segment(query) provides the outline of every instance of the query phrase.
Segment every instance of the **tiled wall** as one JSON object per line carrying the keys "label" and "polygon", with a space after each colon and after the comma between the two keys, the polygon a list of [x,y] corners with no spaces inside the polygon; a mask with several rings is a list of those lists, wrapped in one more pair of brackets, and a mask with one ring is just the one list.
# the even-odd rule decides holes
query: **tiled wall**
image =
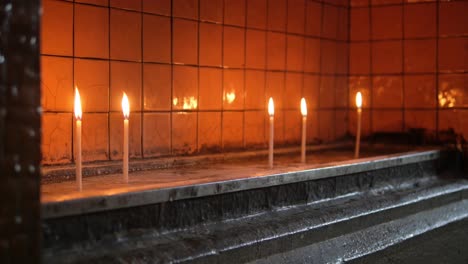
{"label": "tiled wall", "polygon": [[43,164],[70,163],[73,159],[73,119],[72,114],[73,88],[76,84],[80,90],[83,103],[83,157],[86,161],[121,159],[122,121],[120,102],[124,89],[129,96],[131,107],[130,155],[134,158],[213,152],[237,149],[266,147],[267,98],[274,97],[276,107],[275,122],[275,140],[277,145],[298,143],[300,139],[300,98],[304,95],[309,105],[308,138],[310,142],[319,140],[330,141],[346,134],[348,111],[348,47],[349,11],[348,0],[110,0],[83,0],[79,1],[43,0],[42,41],[41,45],[43,108]]}
{"label": "tiled wall", "polygon": [[[350,104],[354,105],[354,94],[360,89],[364,95],[363,129],[366,134],[375,131],[403,131],[409,128],[425,128],[431,131],[445,130],[451,127],[468,139],[468,0],[439,1],[423,0],[351,0],[350,25],[350,53],[349,82]],[[350,110],[349,129],[354,134],[356,119],[355,110]]]}

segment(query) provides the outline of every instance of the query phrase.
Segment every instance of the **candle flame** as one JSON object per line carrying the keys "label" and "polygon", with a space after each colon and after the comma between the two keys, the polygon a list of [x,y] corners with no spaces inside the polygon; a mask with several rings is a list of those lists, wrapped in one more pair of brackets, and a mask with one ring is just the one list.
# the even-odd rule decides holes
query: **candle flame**
{"label": "candle flame", "polygon": [[303,117],[307,116],[307,106],[305,98],[302,98],[300,103],[301,105],[301,112],[302,116],[305,116]]}
{"label": "candle flame", "polygon": [[357,92],[356,95],[356,104],[357,108],[361,108],[362,106],[362,96],[361,92]]}
{"label": "candle flame", "polygon": [[122,108],[123,114],[125,119],[128,119],[130,114],[130,110],[128,97],[127,96],[125,92],[123,93],[122,104]]}
{"label": "candle flame", "polygon": [[274,114],[274,104],[273,99],[271,96],[269,99],[268,108],[268,112],[270,116],[273,116]]}
{"label": "candle flame", "polygon": [[77,87],[75,89],[74,107],[75,118],[78,120],[81,120],[82,118],[82,112],[81,101],[79,91]]}

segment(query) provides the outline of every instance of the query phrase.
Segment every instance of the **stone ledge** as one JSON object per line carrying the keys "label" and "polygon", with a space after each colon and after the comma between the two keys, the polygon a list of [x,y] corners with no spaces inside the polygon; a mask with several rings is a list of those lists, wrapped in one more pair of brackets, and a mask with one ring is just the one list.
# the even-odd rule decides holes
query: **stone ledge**
{"label": "stone ledge", "polygon": [[[215,181],[188,185],[183,181],[181,185],[168,188],[159,188],[154,185],[148,184],[142,189],[121,188],[99,192],[89,197],[81,198],[79,192],[76,197],[65,196],[62,200],[45,201],[42,205],[42,217],[45,219],[104,211],[186,199],[203,197],[241,191],[320,179],[387,168],[428,161],[437,160],[440,156],[440,150],[428,150],[373,157],[318,165],[314,166],[297,164],[293,166],[283,166],[272,170],[256,166],[255,170],[247,168],[235,170],[228,166],[217,168],[219,176]],[[159,171],[149,172],[157,180]]]}

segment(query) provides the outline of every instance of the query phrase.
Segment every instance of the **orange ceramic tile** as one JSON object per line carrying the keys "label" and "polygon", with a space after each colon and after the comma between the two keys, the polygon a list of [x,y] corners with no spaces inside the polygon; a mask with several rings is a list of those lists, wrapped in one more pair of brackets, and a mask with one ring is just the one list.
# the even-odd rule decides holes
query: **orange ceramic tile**
{"label": "orange ceramic tile", "polygon": [[371,1],[371,5],[378,5],[395,4],[399,4],[403,2],[403,0],[369,0]]}
{"label": "orange ceramic tile", "polygon": [[372,99],[373,107],[378,108],[398,108],[402,107],[403,98],[402,77],[400,76],[374,76],[372,82],[373,80],[372,95]]}
{"label": "orange ceramic tile", "polygon": [[350,4],[352,7],[363,6],[369,6],[370,2],[370,0],[350,0]]}
{"label": "orange ceramic tile", "polygon": [[372,43],[372,64],[374,73],[402,73],[402,41],[383,41],[381,42],[376,42]]}
{"label": "orange ceramic tile", "polygon": [[435,122],[436,118],[436,111],[432,110],[405,110],[405,128],[409,129],[410,128],[422,128],[426,129],[430,131],[435,131],[436,126]]}
{"label": "orange ceramic tile", "polygon": [[199,6],[199,1],[197,0],[172,0],[173,13],[171,14],[175,17],[178,17],[194,19],[198,19],[199,15],[198,4]]}
{"label": "orange ceramic tile", "polygon": [[[361,113],[361,138],[365,138],[365,137],[370,135],[371,133],[371,125],[370,110],[366,109],[363,109]],[[348,111],[348,128],[349,132],[352,136],[356,136],[357,130],[357,111],[356,109],[352,109]]]}
{"label": "orange ceramic tile", "polygon": [[108,9],[99,7],[84,5],[75,5],[74,24],[74,48],[76,56],[86,57],[109,58],[109,16]]}
{"label": "orange ceramic tile", "polygon": [[468,110],[456,110],[444,109],[439,112],[438,123],[438,127],[439,131],[444,130],[453,129],[457,134],[461,134],[466,140],[468,137]]}
{"label": "orange ceramic tile", "polygon": [[466,35],[468,32],[468,18],[467,14],[468,10],[468,1],[453,1],[449,2],[441,2],[439,9],[439,35]]}
{"label": "orange ceramic tile", "polygon": [[403,115],[401,110],[373,110],[371,117],[372,119],[372,132],[401,132],[403,128]]}
{"label": "orange ceramic tile", "polygon": [[[82,121],[82,161],[90,161],[109,160],[109,154],[108,149],[109,145],[108,114],[106,113],[84,113]],[[75,126],[72,127],[75,129]],[[76,135],[76,131],[74,134]]]}
{"label": "orange ceramic tile", "polygon": [[319,110],[318,113],[318,120],[319,132],[318,136],[321,141],[326,142],[331,142],[331,141],[335,140],[335,124],[336,124],[334,120],[334,110]]}
{"label": "orange ceramic tile", "polygon": [[305,18],[306,19],[305,26],[305,31],[306,35],[313,36],[320,36],[321,34],[321,26],[322,6],[320,3],[312,1],[306,1],[306,10],[307,14]]}
{"label": "orange ceramic tile", "polygon": [[324,5],[323,8],[323,17],[322,32],[322,36],[326,38],[332,39],[336,39],[337,35],[337,30],[338,24],[337,26],[338,7],[329,5]]}
{"label": "orange ceramic tile", "polygon": [[336,45],[336,72],[337,74],[348,75],[349,73],[349,44],[346,42],[337,42]]}
{"label": "orange ceramic tile", "polygon": [[285,74],[282,72],[267,72],[266,79],[265,99],[264,100],[265,109],[267,109],[267,106],[269,98],[272,97],[274,101],[275,111],[278,110],[283,109],[284,104],[283,99],[284,101],[284,94]]}
{"label": "orange ceramic tile", "polygon": [[322,108],[332,108],[334,107],[335,97],[335,77],[327,76],[322,76],[320,81],[319,98],[319,107]]}
{"label": "orange ceramic tile", "polygon": [[147,62],[171,62],[171,22],[170,18],[150,15],[145,14],[143,17],[143,60]]}
{"label": "orange ceramic tile", "polygon": [[244,29],[234,27],[224,26],[223,45],[223,54],[224,60],[223,62],[225,66],[232,67],[244,67],[245,48],[244,45]]}
{"label": "orange ceramic tile", "polygon": [[110,18],[110,53],[111,59],[129,60],[136,61],[141,61],[142,54],[141,45],[141,14],[133,12],[124,11],[111,9]]}
{"label": "orange ceramic tile", "polygon": [[247,27],[252,28],[266,29],[267,21],[267,4],[268,0],[250,0],[248,1],[247,2],[247,8],[246,12],[247,20]]}
{"label": "orange ceramic tile", "polygon": [[384,7],[375,7],[371,9],[372,17],[372,30],[371,34],[373,39],[393,39],[402,37],[402,14],[403,6],[386,6]]}
{"label": "orange ceramic tile", "polygon": [[300,108],[300,101],[302,97],[303,81],[303,74],[299,73],[286,73],[285,91],[287,95],[283,98],[284,102],[284,105],[285,109],[293,109],[299,112]]}
{"label": "orange ceramic tile", "polygon": [[85,3],[97,5],[104,6],[108,6],[108,0],[77,0],[74,2],[81,3]]}
{"label": "orange ceramic tile", "polygon": [[338,11],[337,16],[337,25],[338,25],[337,29],[336,38],[339,40],[348,41],[349,39],[350,29],[348,25],[349,25],[350,13],[350,9],[345,7],[340,7],[336,10]]}
{"label": "orange ceramic tile", "polygon": [[444,71],[464,71],[468,70],[468,38],[451,38],[447,39],[439,39],[439,70]]}
{"label": "orange ceramic tile", "polygon": [[349,86],[349,94],[348,99],[349,99],[348,103],[350,108],[356,108],[356,103],[355,99],[357,92],[361,92],[362,96],[362,106],[365,110],[365,108],[369,108],[371,105],[370,89],[371,89],[369,76],[352,76],[348,78]]}
{"label": "orange ceramic tile", "polygon": [[223,4],[224,0],[199,0],[200,6],[200,20],[205,21],[209,21],[213,22],[222,23],[223,21]]}
{"label": "orange ceramic tile", "polygon": [[[110,113],[110,151],[112,160],[122,160],[123,150],[123,117],[122,113]],[[141,114],[131,114],[129,120],[129,158],[142,158],[141,147],[142,132],[141,127]]]}
{"label": "orange ceramic tile", "polygon": [[435,37],[437,28],[436,20],[437,14],[436,3],[428,3],[426,4],[404,5],[404,37]]}
{"label": "orange ceramic tile", "polygon": [[198,112],[198,151],[202,153],[208,152],[212,153],[215,152],[219,152],[221,149],[221,112]]}
{"label": "orange ceramic tile", "polygon": [[57,57],[41,56],[41,88],[42,100],[41,105],[44,111],[64,111],[71,112],[73,108],[74,93],[73,90],[73,60],[70,58],[61,58]]}
{"label": "orange ceramic tile", "polygon": [[234,110],[242,110],[244,107],[244,70],[236,70],[224,69],[223,98],[223,109]]}
{"label": "orange ceramic tile", "polygon": [[335,74],[337,71],[336,65],[337,59],[337,42],[328,40],[321,40],[321,71],[322,73]]}
{"label": "orange ceramic tile", "polygon": [[285,68],[285,62],[286,40],[286,35],[281,33],[267,32],[267,69],[282,70]]}
{"label": "orange ceramic tile", "polygon": [[141,102],[142,82],[142,72],[141,65],[142,64],[138,63],[111,61],[111,66],[110,70],[111,74],[110,89],[110,107],[111,111],[115,111],[122,112],[122,101],[123,91],[127,94],[129,100],[131,112],[138,111],[142,110]]}
{"label": "orange ceramic tile", "polygon": [[468,74],[447,74],[439,75],[439,88],[438,100],[439,106],[443,108],[464,107],[468,107],[468,96],[467,98],[468,90]]}
{"label": "orange ceramic tile", "polygon": [[348,82],[348,78],[344,76],[338,76],[336,77],[335,78],[335,101],[334,103],[335,107],[340,108],[344,108],[348,107],[348,97],[349,91]]}
{"label": "orange ceramic tile", "polygon": [[152,1],[142,0],[142,4],[143,10],[144,12],[157,14],[166,15],[171,15],[171,0],[162,0]]}
{"label": "orange ceramic tile", "polygon": [[243,147],[244,130],[243,128],[244,120],[243,122],[244,116],[244,112],[223,112],[222,115],[223,120],[222,121],[222,141],[223,149],[238,149]]}
{"label": "orange ceramic tile", "polygon": [[369,15],[370,9],[368,8],[351,8],[350,29],[350,39],[353,40],[367,40],[370,38],[369,25]]}
{"label": "orange ceramic tile", "polygon": [[319,76],[315,75],[305,74],[304,77],[303,96],[305,99],[309,110],[318,108],[319,96]]}
{"label": "orange ceramic tile", "polygon": [[253,30],[247,30],[246,35],[246,67],[250,68],[261,69],[265,69],[266,57],[266,35],[265,31]]}
{"label": "orange ceramic tile", "polygon": [[352,74],[369,74],[370,70],[370,47],[369,43],[350,43],[349,46],[350,50],[349,59],[349,73]]}
{"label": "orange ceramic tile", "polygon": [[171,65],[149,64],[144,64],[143,69],[143,89],[144,99],[143,97],[144,110],[170,110],[172,101],[171,96],[172,83],[171,72]]}
{"label": "orange ceramic tile", "polygon": [[93,112],[97,111],[102,112],[107,112],[109,109],[109,104],[107,99],[109,96],[109,65],[108,61],[91,60],[83,59],[75,59],[74,64],[74,68],[75,86],[78,87],[81,97],[82,106],[83,112]]}
{"label": "orange ceramic tile", "polygon": [[350,66],[349,70],[350,74],[369,74],[370,72],[370,44],[368,43],[350,43],[350,53],[349,62]]}
{"label": "orange ceramic tile", "polygon": [[265,71],[246,70],[245,75],[246,81],[245,94],[245,109],[267,109],[264,103],[265,93]]}
{"label": "orange ceramic tile", "polygon": [[284,32],[286,28],[286,20],[287,0],[268,0],[268,17],[267,21],[268,25],[268,29],[273,30],[279,31],[283,31]]}
{"label": "orange ceramic tile", "polygon": [[245,26],[246,14],[246,5],[245,1],[233,0],[225,0],[224,3],[224,23],[230,25]]}
{"label": "orange ceramic tile", "polygon": [[[142,0],[111,0],[110,2],[109,0],[110,6],[119,8],[133,10],[140,11],[142,8]],[[149,1],[145,1],[143,0],[143,2],[147,2]],[[157,2],[161,2],[159,1],[154,1]]]}
{"label": "orange ceramic tile", "polygon": [[332,4],[344,7],[348,7],[349,5],[350,0],[323,0],[324,3]]}
{"label": "orange ceramic tile", "polygon": [[197,113],[175,112],[177,113],[173,113],[172,120],[172,154],[191,154],[197,151]]}
{"label": "orange ceramic tile", "polygon": [[298,36],[288,35],[287,40],[287,57],[286,68],[287,70],[296,71],[303,71],[304,67],[304,38]]}
{"label": "orange ceramic tile", "polygon": [[436,68],[436,39],[432,40],[406,40],[404,43],[404,68],[405,72],[435,72]]}
{"label": "orange ceramic tile", "polygon": [[335,136],[336,140],[338,140],[346,138],[348,133],[348,127],[349,119],[348,110],[335,110]]}
{"label": "orange ceramic tile", "polygon": [[299,34],[304,34],[305,28],[305,4],[306,0],[289,0],[288,2],[287,13],[288,11],[287,17],[288,21],[287,22],[287,32],[289,32]]}
{"label": "orange ceramic tile", "polygon": [[222,110],[222,96],[223,92],[222,85],[222,70],[213,68],[200,68],[199,71],[200,82],[199,91],[199,99],[198,104],[200,110]]}
{"label": "orange ceramic tile", "polygon": [[404,78],[405,89],[404,90],[404,96],[405,108],[436,108],[436,81],[434,75],[405,75]]}
{"label": "orange ceramic tile", "polygon": [[69,163],[72,159],[72,113],[42,113],[42,120],[41,129],[42,127],[41,140],[42,162],[44,164],[52,164]]}
{"label": "orange ceramic tile", "polygon": [[305,40],[305,56],[304,71],[307,72],[311,72],[316,73],[320,72],[321,41],[317,39],[307,38]]}
{"label": "orange ceramic tile", "polygon": [[173,109],[188,110],[194,110],[198,109],[198,68],[189,66],[173,66],[173,82],[172,101],[172,105]]}
{"label": "orange ceramic tile", "polygon": [[171,117],[170,113],[143,113],[143,154],[144,158],[161,156],[166,156],[171,154]]}
{"label": "orange ceramic tile", "polygon": [[222,64],[222,26],[220,25],[205,23],[199,23],[200,31],[200,44],[199,55],[200,65],[221,66]]}
{"label": "orange ceramic tile", "polygon": [[[317,143],[319,139],[319,132],[318,111],[316,110],[310,110],[309,108],[307,119],[307,127],[306,131],[307,137],[306,135],[307,145],[308,145]],[[308,159],[311,159],[310,155],[308,155]]]}
{"label": "orange ceramic tile", "polygon": [[198,64],[198,24],[197,22],[180,19],[173,19],[173,62],[177,63],[192,64]]}
{"label": "orange ceramic tile", "polygon": [[41,23],[41,53],[45,54],[64,55],[73,55],[73,5],[74,4],[60,1],[44,0],[42,4],[43,11]]}
{"label": "orange ceramic tile", "polygon": [[261,148],[266,147],[267,142],[265,132],[265,115],[264,111],[246,111],[244,114],[244,134],[246,147],[250,148],[257,147]]}
{"label": "orange ceramic tile", "polygon": [[300,146],[301,142],[302,128],[302,116],[299,110],[287,110],[285,111],[284,112],[284,127],[285,125],[284,140],[285,144],[296,146]]}

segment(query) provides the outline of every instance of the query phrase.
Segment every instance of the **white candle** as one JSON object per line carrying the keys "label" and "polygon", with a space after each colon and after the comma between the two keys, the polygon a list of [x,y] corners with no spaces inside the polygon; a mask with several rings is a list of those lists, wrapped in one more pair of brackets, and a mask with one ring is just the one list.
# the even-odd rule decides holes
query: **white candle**
{"label": "white candle", "polygon": [[272,168],[273,168],[273,158],[274,138],[274,103],[272,98],[270,96],[268,106],[269,119],[270,125],[269,149],[269,167]]}
{"label": "white candle", "polygon": [[129,118],[130,110],[128,98],[126,94],[124,92],[122,100],[122,107],[124,119],[124,124],[123,145],[123,173],[124,183],[128,183],[129,179],[128,175],[129,167]]}
{"label": "white candle", "polygon": [[307,107],[306,103],[305,98],[302,98],[301,101],[300,106],[301,104],[302,123],[302,132],[301,151],[301,162],[304,163],[306,162],[306,135],[307,115]]}
{"label": "white candle", "polygon": [[81,149],[82,121],[82,112],[80,96],[78,89],[77,87],[75,90],[75,97],[74,108],[76,123],[76,127],[75,148],[76,152],[75,153],[76,175],[76,180],[79,192],[80,191],[82,191],[82,156],[81,158],[82,153]]}
{"label": "white candle", "polygon": [[359,158],[360,144],[361,125],[362,105],[362,97],[361,92],[357,92],[356,97],[357,117],[357,130],[356,135],[355,154],[355,158]]}

